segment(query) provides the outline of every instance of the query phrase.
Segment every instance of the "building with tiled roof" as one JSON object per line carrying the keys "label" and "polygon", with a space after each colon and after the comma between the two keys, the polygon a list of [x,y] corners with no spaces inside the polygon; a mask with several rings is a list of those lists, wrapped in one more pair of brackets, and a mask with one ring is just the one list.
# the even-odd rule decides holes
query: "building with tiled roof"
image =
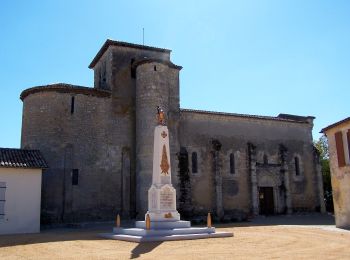
{"label": "building with tiled roof", "polygon": [[42,171],[49,167],[39,150],[32,150],[5,148],[0,148],[0,234],[27,233],[34,233],[40,231],[40,221],[41,189]]}
{"label": "building with tiled roof", "polygon": [[177,190],[177,204],[182,216],[189,218],[206,216],[211,211],[216,219],[246,219],[254,215],[281,214],[303,211],[324,211],[322,180],[317,154],[313,146],[312,130],[314,117],[283,114],[275,116],[250,115],[222,112],[215,112],[180,108],[179,83],[181,67],[171,61],[169,49],[165,49],[116,41],[107,40],[89,65],[94,72],[94,88],[60,83],[30,88],[23,91],[20,97],[23,101],[22,148],[37,149],[44,154],[50,167],[44,177],[42,197],[42,214],[44,223],[98,220],[112,220],[118,212],[125,218],[142,218],[147,210],[147,192],[152,179],[153,131],[156,124],[156,107],[161,106],[166,114],[170,137],[170,160],[173,173],[172,182]]}

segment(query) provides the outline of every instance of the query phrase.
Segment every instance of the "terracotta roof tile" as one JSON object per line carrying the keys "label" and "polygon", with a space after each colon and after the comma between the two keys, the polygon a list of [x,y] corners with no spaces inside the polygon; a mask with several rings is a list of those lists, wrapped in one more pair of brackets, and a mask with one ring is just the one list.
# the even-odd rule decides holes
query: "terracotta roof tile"
{"label": "terracotta roof tile", "polygon": [[0,148],[0,167],[24,168],[40,168],[44,169],[49,167],[48,166],[45,160],[39,150],[13,149],[15,148]]}

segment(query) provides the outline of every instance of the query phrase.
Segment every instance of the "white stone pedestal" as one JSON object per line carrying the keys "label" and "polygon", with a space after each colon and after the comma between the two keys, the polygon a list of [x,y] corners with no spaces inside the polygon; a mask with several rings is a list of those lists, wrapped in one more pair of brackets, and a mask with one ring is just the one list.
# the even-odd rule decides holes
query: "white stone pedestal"
{"label": "white stone pedestal", "polygon": [[180,221],[180,215],[176,209],[176,191],[173,187],[171,181],[170,151],[169,144],[169,135],[168,128],[162,124],[155,127],[154,136],[153,167],[152,183],[148,193],[148,212],[145,214],[150,216],[150,229],[146,229],[146,221],[136,221],[135,228],[114,228],[113,233],[103,234],[99,234],[103,237],[113,239],[136,242],[144,242],[159,241],[192,239],[222,237],[231,237],[234,233],[224,232],[216,232],[214,227],[191,227],[190,221]]}
{"label": "white stone pedestal", "polygon": [[152,221],[173,221],[180,220],[180,216],[176,209],[176,192],[171,183],[170,149],[169,146],[169,134],[167,126],[158,125],[155,129],[154,134],[153,168],[152,184],[148,192],[148,213]]}

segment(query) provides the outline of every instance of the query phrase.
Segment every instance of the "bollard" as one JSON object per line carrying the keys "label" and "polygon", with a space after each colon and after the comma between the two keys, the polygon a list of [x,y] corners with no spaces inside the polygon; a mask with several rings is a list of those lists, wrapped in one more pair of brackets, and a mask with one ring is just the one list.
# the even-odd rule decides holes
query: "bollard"
{"label": "bollard", "polygon": [[207,227],[210,228],[212,227],[212,222],[211,215],[212,214],[208,213],[207,220]]}
{"label": "bollard", "polygon": [[146,215],[146,230],[150,230],[151,223],[150,222],[150,217],[148,213]]}
{"label": "bollard", "polygon": [[121,215],[117,214],[116,221],[116,227],[119,228],[120,226],[120,216]]}

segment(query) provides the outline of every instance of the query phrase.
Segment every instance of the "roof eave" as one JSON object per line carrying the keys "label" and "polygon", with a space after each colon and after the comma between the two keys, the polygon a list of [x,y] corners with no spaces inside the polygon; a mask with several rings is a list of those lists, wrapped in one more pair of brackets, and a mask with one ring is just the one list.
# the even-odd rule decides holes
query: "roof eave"
{"label": "roof eave", "polygon": [[144,45],[135,44],[107,39],[89,65],[88,68],[93,69],[105,52],[108,48],[110,46],[122,46],[126,47],[133,48],[148,50],[156,51],[161,52],[169,53],[172,51],[168,49],[154,47],[150,46]]}
{"label": "roof eave", "polygon": [[348,117],[344,119],[330,125],[324,128],[320,131],[320,133],[325,134],[325,132],[339,125],[347,122],[350,121],[350,117]]}

